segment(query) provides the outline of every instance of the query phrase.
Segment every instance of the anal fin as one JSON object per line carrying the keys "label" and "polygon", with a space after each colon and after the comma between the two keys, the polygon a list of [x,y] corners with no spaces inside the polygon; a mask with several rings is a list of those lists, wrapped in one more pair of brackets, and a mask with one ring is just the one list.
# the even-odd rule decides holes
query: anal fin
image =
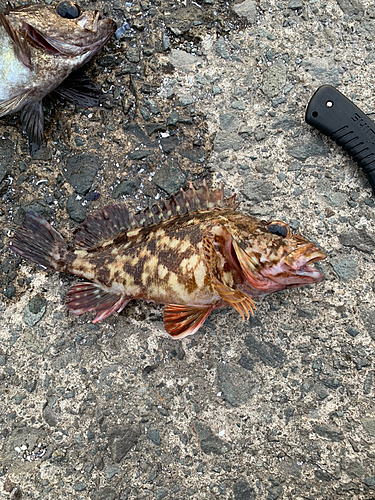
{"label": "anal fin", "polygon": [[87,282],[82,282],[73,286],[67,293],[66,302],[68,308],[72,314],[80,315],[86,312],[93,311],[97,312],[93,323],[96,323],[108,317],[116,312],[120,312],[127,304],[131,299],[122,296],[105,290],[98,284]]}
{"label": "anal fin", "polygon": [[197,306],[183,305],[167,304],[164,309],[164,326],[168,333],[174,338],[182,338],[189,335],[193,335],[203,324],[213,309],[213,306]]}

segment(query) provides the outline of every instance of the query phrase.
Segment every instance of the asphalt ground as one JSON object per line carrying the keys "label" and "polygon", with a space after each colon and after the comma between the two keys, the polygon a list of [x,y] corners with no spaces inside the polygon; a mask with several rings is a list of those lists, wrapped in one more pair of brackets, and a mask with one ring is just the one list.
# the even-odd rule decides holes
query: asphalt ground
{"label": "asphalt ground", "polygon": [[[84,110],[52,98],[45,99],[46,131],[41,150],[31,159],[17,114],[0,120],[0,481],[0,499],[82,499],[98,500],[169,499],[302,500],[375,498],[374,340],[375,336],[374,196],[363,172],[340,147],[304,122],[305,109],[314,91],[324,83],[335,86],[371,117],[374,110],[375,10],[373,2],[361,0],[226,2],[207,0],[195,2],[160,1],[85,3],[83,7],[100,8],[120,26],[130,25],[117,40],[114,36],[87,68],[93,79],[99,82],[108,97],[101,108]],[[237,192],[241,211],[267,220],[282,219],[328,252],[326,260],[316,265],[327,275],[324,283],[274,294],[258,302],[255,315],[244,323],[233,308],[215,311],[198,334],[176,342],[163,329],[161,305],[133,301],[121,314],[92,325],[93,314],[74,317],[67,312],[63,297],[76,278],[45,270],[10,253],[9,239],[29,209],[42,214],[71,242],[74,229],[89,214],[108,204],[124,202],[136,212],[192,183],[198,187],[205,178],[211,187],[223,182],[226,194]]]}

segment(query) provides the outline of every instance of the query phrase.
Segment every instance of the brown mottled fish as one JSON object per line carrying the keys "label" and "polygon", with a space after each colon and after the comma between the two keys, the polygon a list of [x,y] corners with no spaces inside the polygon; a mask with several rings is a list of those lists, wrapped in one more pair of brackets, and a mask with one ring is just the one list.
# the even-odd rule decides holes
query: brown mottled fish
{"label": "brown mottled fish", "polygon": [[211,192],[205,184],[197,190],[191,186],[160,206],[156,205],[133,216],[124,205],[109,206],[91,216],[75,230],[74,249],[69,250],[64,239],[52,226],[36,213],[27,213],[22,226],[16,230],[10,248],[16,253],[34,262],[58,271],[70,273],[91,280],[74,285],[67,293],[67,306],[72,313],[79,315],[91,310],[96,312],[95,323],[121,311],[131,299],[142,299],[164,304],[164,324],[167,331],[175,339],[196,333],[214,309],[231,306],[239,312],[243,319],[255,310],[254,299],[282,289],[320,282],[325,276],[310,264],[327,256],[311,242],[298,234],[292,234],[288,226],[280,221],[264,222],[236,211],[235,195],[225,199],[222,187]]}
{"label": "brown mottled fish", "polygon": [[101,19],[102,15],[97,11],[81,11],[77,5],[68,0],[63,0],[55,8],[41,4],[35,4],[12,8],[0,13],[0,117],[21,111],[21,122],[29,140],[31,155],[40,148],[44,127],[42,100],[46,95],[53,91],[74,103],[84,107],[99,105],[101,91],[84,73],[70,75],[91,59],[111,37],[117,27],[111,19]]}

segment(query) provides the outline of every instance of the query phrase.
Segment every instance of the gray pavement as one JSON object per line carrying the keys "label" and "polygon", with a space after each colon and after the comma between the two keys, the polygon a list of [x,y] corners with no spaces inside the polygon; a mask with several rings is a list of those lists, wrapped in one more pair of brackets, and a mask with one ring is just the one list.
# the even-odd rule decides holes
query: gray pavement
{"label": "gray pavement", "polygon": [[[300,500],[347,499],[369,500],[375,498],[374,342],[375,338],[374,196],[364,175],[346,153],[304,122],[304,112],[313,92],[323,83],[334,85],[367,113],[374,112],[375,6],[367,0],[312,0],[223,2],[219,0],[130,2],[118,0],[104,4],[86,2],[88,7],[101,8],[121,26],[128,22],[131,27],[118,41],[113,37],[88,68],[108,96],[101,109],[84,110],[58,101],[46,100],[46,142],[32,159],[16,115],[0,120],[0,399],[0,498],[101,500],[168,499]],[[162,325],[162,306],[133,301],[122,313],[94,325],[91,314],[77,317],[68,314],[63,297],[76,278],[44,270],[13,255],[8,249],[10,237],[27,210],[38,210],[70,241],[75,227],[90,213],[112,202],[125,202],[136,211],[192,182],[198,187],[205,178],[211,186],[224,182],[226,194],[238,192],[241,211],[266,219],[282,219],[323,248],[329,256],[319,265],[327,279],[321,284],[274,294],[258,302],[256,314],[245,323],[232,308],[214,312],[199,333],[177,342],[169,338]]]}

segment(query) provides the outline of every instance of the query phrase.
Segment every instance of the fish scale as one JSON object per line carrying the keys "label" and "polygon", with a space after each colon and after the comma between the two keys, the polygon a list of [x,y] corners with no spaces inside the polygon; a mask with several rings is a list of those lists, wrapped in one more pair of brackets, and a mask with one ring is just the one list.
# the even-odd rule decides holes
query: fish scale
{"label": "fish scale", "polygon": [[244,319],[255,311],[255,299],[279,290],[319,282],[324,279],[324,274],[309,265],[313,262],[324,259],[325,255],[316,245],[299,234],[293,234],[285,223],[278,221],[260,221],[250,215],[238,212],[234,196],[224,198],[223,187],[210,191],[205,183],[196,191],[193,186],[159,205],[155,205],[137,214],[131,214],[125,205],[111,205],[92,215],[75,230],[74,250],[69,250],[65,240],[38,214],[28,212],[22,225],[16,231],[10,247],[14,252],[34,262],[61,272],[68,272],[92,282],[79,282],[68,291],[66,301],[68,309],[75,315],[96,311],[94,323],[122,310],[131,299],[141,299],[164,304],[164,324],[167,331],[174,339],[195,333],[214,309],[231,305]]}

